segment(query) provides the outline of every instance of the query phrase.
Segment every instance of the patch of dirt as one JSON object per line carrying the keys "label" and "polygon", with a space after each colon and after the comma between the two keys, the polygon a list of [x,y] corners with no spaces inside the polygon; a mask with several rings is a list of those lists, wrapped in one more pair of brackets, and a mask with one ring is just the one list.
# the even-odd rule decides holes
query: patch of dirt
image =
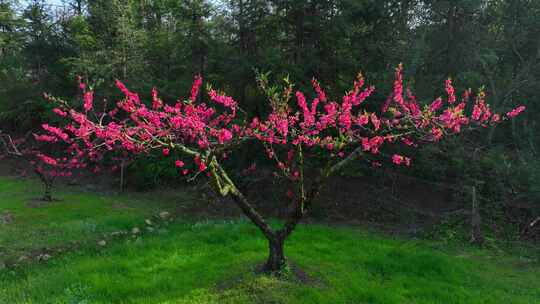
{"label": "patch of dirt", "polygon": [[38,198],[37,198],[29,200],[26,204],[26,206],[30,208],[39,208],[49,206],[61,201],[60,199],[54,199],[51,201],[46,200]]}
{"label": "patch of dirt", "polygon": [[113,209],[117,209],[124,210],[133,209],[133,207],[130,207],[122,203],[114,203],[112,206]]}
{"label": "patch of dirt", "polygon": [[[315,277],[310,275],[305,271],[297,264],[294,261],[288,260],[288,268],[285,273],[281,274],[282,273],[270,274],[280,279],[287,281],[291,281],[311,286],[315,286],[320,287],[325,285],[321,279],[322,278]],[[264,264],[260,264],[255,269],[255,273],[263,275],[269,275],[263,271]]]}
{"label": "patch of dirt", "polygon": [[81,243],[74,241],[53,247],[46,247],[30,249],[17,249],[18,255],[14,257],[13,253],[0,260],[0,263],[3,263],[5,267],[11,269],[37,261],[38,262],[46,262],[64,253],[77,250],[81,248]]}
{"label": "patch of dirt", "polygon": [[[323,287],[328,285],[320,279],[322,278],[315,277],[310,275],[297,264],[292,261],[288,261],[288,269],[283,273],[269,274],[263,271],[264,264],[248,265],[248,271],[257,276],[270,276],[284,282],[292,282],[315,287]],[[240,272],[240,274],[219,283],[215,288],[219,291],[223,291],[234,288],[246,282],[246,272]]]}

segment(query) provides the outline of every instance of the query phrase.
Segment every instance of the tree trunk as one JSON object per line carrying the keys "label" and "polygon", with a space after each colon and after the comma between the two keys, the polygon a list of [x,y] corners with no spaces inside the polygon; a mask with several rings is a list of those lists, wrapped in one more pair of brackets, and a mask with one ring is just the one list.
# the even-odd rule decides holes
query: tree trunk
{"label": "tree trunk", "polygon": [[279,273],[286,265],[286,261],[284,253],[284,245],[285,239],[282,237],[277,237],[273,239],[268,239],[269,247],[269,255],[266,263],[263,268],[263,271],[269,273]]}
{"label": "tree trunk", "polygon": [[472,188],[472,210],[471,215],[472,213],[471,222],[471,243],[481,246],[484,242],[484,238],[482,233],[481,224],[481,217],[477,200],[476,189],[474,185]]}
{"label": "tree trunk", "polygon": [[[224,169],[214,160],[211,164],[214,170],[214,175],[218,189],[222,195],[231,194],[233,199],[242,211],[260,230],[264,235],[268,241],[269,247],[269,253],[267,261],[262,268],[263,271],[269,273],[279,273],[286,265],[286,261],[284,253],[284,244],[285,240],[291,233],[301,217],[296,216],[290,219],[284,228],[279,231],[274,231],[270,225],[265,220],[253,207],[242,193],[228,176]],[[223,183],[227,184],[228,190],[223,189],[220,185]]]}
{"label": "tree trunk", "polygon": [[50,183],[44,183],[44,187],[45,187],[43,196],[43,200],[49,202],[51,202],[53,200],[52,197],[52,184]]}

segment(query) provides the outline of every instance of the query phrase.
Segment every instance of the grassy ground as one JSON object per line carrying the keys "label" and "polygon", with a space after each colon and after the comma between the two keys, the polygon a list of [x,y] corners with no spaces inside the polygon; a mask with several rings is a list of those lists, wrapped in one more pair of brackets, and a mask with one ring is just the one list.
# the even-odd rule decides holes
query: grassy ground
{"label": "grassy ground", "polygon": [[[63,187],[54,193],[57,200],[51,203],[45,203],[39,200],[42,194],[40,183],[32,180],[18,181],[13,178],[0,177],[0,217],[10,213],[13,222],[3,226],[0,219],[0,261],[17,259],[26,254],[43,250],[66,247],[83,246],[89,242],[95,242],[103,235],[111,232],[130,229],[136,225],[140,226],[144,219],[162,211],[174,208],[174,201],[163,199],[153,200],[151,194],[126,194],[120,195],[108,194],[97,194],[93,191],[79,187]],[[186,198],[176,197],[177,201]]]}
{"label": "grassy ground", "polygon": [[0,211],[9,210],[14,216],[14,222],[0,227],[0,249],[19,254],[25,250],[47,246],[57,246],[73,241],[83,242],[79,249],[54,256],[45,263],[30,262],[16,268],[0,270],[0,303],[308,303],[540,303],[540,268],[537,263],[473,248],[443,252],[431,242],[395,240],[353,228],[315,225],[301,226],[288,242],[286,249],[289,258],[308,274],[309,279],[302,283],[293,278],[282,280],[255,274],[252,269],[265,259],[266,243],[254,227],[245,221],[192,221],[180,219],[150,233],[111,240],[102,248],[94,243],[106,233],[139,225],[149,215],[171,207],[170,203],[150,202],[150,197],[101,196],[79,191],[65,191],[59,194],[64,200],[48,206],[29,208],[25,204],[39,193],[27,190],[37,188],[36,184],[0,178]]}

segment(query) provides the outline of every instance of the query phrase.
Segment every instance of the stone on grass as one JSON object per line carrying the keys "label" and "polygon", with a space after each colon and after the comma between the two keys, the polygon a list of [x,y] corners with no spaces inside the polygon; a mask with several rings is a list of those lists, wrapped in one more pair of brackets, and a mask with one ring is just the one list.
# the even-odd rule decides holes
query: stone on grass
{"label": "stone on grass", "polygon": [[104,240],[99,240],[97,244],[102,247],[106,245],[108,243]]}
{"label": "stone on grass", "polygon": [[147,225],[152,226],[153,224],[153,223],[150,219],[146,219],[145,222]]}
{"label": "stone on grass", "polygon": [[166,211],[161,212],[159,213],[159,217],[162,219],[166,219],[170,217],[170,213]]}
{"label": "stone on grass", "polygon": [[134,227],[133,229],[132,227],[131,233],[134,234],[139,234],[141,232],[139,228],[138,227]]}
{"label": "stone on grass", "polygon": [[48,261],[51,257],[51,255],[47,254],[40,254],[37,258],[38,261]]}

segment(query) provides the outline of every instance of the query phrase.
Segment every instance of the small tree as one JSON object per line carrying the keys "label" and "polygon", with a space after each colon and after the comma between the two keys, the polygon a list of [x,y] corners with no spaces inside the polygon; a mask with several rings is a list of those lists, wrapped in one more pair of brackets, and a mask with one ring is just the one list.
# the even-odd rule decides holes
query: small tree
{"label": "small tree", "polygon": [[42,199],[49,202],[53,200],[53,191],[54,183],[57,177],[71,177],[74,169],[84,168],[87,165],[81,161],[81,157],[85,154],[81,151],[77,151],[69,144],[70,140],[68,135],[59,128],[53,127],[45,124],[41,127],[47,132],[47,134],[28,136],[24,138],[13,139],[10,135],[0,132],[0,142],[2,148],[0,155],[25,162],[32,170],[39,179],[43,185],[44,190]]}
{"label": "small tree", "polygon": [[[93,113],[93,92],[81,85],[84,95],[84,112],[77,111],[61,100],[53,100],[58,103],[57,112],[66,114],[70,122],[65,130],[78,150],[85,150],[95,158],[107,151],[125,151],[136,154],[159,150],[167,157],[174,150],[186,156],[174,162],[183,174],[195,177],[203,173],[210,177],[216,190],[222,195],[232,197],[243,212],[260,230],[269,242],[269,256],[263,270],[274,272],[281,270],[286,263],[284,248],[285,241],[309,210],[328,179],[356,160],[367,160],[375,167],[388,158],[395,165],[410,165],[411,158],[390,152],[400,145],[413,149],[422,143],[434,142],[449,134],[458,133],[465,127],[492,125],[519,114],[525,107],[520,107],[504,116],[493,114],[484,100],[486,95],[480,91],[472,105],[468,105],[470,91],[466,91],[462,100],[458,102],[450,79],[446,82],[447,100],[440,98],[422,108],[409,90],[404,94],[401,66],[397,68],[393,92],[383,106],[379,114],[362,109],[361,105],[374,92],[374,87],[365,87],[363,77],[359,75],[351,90],[338,102],[329,100],[316,80],[312,82],[316,96],[309,105],[303,92],[295,91],[287,78],[282,88],[270,85],[265,74],[258,78],[259,85],[268,97],[272,109],[266,118],[239,119],[239,105],[230,97],[209,87],[208,94],[211,104],[196,102],[202,82],[202,78],[196,77],[189,99],[170,105],[164,104],[154,88],[150,107],[141,102],[138,95],[130,91],[119,81],[115,83],[125,96],[112,111]],[[277,167],[275,174],[289,180],[291,186],[287,192],[292,208],[281,228],[275,230],[248,200],[222,165],[228,154],[244,142],[262,143],[268,156]],[[472,115],[466,115],[466,108],[472,108]],[[295,96],[297,107],[292,102]]]}

